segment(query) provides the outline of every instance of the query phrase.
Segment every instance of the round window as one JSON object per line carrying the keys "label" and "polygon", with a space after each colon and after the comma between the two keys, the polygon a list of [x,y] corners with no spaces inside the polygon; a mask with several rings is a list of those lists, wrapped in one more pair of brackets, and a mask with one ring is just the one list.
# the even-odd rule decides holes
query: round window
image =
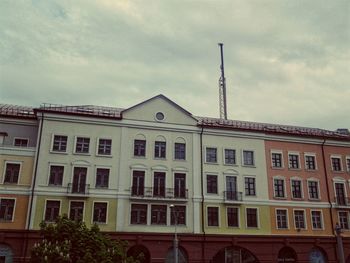
{"label": "round window", "polygon": [[156,118],[159,122],[160,121],[164,120],[164,116],[165,117],[163,113],[161,112],[157,112],[156,114]]}

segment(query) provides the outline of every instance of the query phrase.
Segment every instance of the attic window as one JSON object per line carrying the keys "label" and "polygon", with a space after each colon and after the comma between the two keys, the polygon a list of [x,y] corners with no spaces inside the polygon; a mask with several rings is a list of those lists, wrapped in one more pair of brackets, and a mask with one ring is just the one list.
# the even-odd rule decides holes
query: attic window
{"label": "attic window", "polygon": [[161,112],[157,112],[155,118],[156,116],[156,120],[161,121],[163,121],[165,117],[163,113]]}

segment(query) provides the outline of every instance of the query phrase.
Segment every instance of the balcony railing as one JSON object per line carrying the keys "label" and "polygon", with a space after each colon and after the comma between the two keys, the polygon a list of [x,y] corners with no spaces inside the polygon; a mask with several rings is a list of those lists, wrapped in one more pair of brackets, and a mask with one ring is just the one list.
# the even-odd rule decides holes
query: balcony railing
{"label": "balcony railing", "polygon": [[67,193],[76,196],[87,196],[89,194],[89,190],[90,186],[89,184],[79,184],[69,183],[67,189]]}
{"label": "balcony railing", "polygon": [[164,188],[144,187],[131,187],[131,196],[134,198],[143,198],[150,199],[148,198],[155,199],[188,199],[188,189],[178,189],[180,190],[173,188]]}
{"label": "balcony railing", "polygon": [[345,206],[349,206],[350,208],[350,197],[340,196],[336,196],[334,200],[335,200],[335,205],[339,207],[339,206],[343,207]]}
{"label": "balcony railing", "polygon": [[227,202],[241,202],[242,200],[242,192],[232,191],[226,191],[222,192],[224,193],[224,201]]}

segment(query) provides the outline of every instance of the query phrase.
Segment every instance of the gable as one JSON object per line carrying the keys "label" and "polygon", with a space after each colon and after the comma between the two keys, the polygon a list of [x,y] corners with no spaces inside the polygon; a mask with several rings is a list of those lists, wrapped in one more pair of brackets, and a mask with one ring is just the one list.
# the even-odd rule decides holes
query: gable
{"label": "gable", "polygon": [[[167,123],[187,125],[197,125],[197,120],[187,111],[161,94],[134,106],[123,111],[122,114],[122,118],[132,120],[138,120],[150,122],[163,123]],[[163,120],[160,120],[161,114],[163,114],[164,118]],[[160,113],[157,120],[157,113]]]}

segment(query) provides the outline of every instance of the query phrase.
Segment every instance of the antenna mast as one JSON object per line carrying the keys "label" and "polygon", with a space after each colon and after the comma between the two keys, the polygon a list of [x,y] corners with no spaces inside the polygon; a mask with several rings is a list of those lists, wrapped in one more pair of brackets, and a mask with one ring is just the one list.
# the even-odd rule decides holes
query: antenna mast
{"label": "antenna mast", "polygon": [[221,65],[220,67],[221,71],[221,75],[219,79],[219,103],[220,119],[224,119],[227,120],[227,111],[226,92],[226,82],[224,74],[224,68],[223,49],[223,43],[218,43],[219,47],[220,45],[221,59]]}

